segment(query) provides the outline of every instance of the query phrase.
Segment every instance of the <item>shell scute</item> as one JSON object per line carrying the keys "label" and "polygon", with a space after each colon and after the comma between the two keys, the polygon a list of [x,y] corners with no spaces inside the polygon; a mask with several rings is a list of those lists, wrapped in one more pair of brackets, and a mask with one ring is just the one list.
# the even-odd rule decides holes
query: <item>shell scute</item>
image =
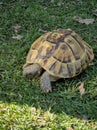
{"label": "shell scute", "polygon": [[38,64],[45,70],[50,74],[56,77],[63,78],[68,78],[73,77],[81,73],[88,65],[94,58],[93,49],[77,34],[73,31],[69,29],[58,29],[60,30],[55,30],[52,32],[48,32],[45,34],[39,37],[32,45],[27,57],[26,64],[36,63]]}

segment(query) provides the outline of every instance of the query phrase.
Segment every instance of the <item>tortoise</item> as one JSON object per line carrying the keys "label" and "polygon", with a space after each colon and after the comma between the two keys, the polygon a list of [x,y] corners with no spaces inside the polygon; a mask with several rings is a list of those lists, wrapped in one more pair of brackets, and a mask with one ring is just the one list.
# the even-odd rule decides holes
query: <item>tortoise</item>
{"label": "tortoise", "polygon": [[47,32],[38,38],[32,45],[29,51],[27,56],[26,63],[23,67],[23,75],[27,77],[32,79],[33,78],[40,77],[40,85],[43,93],[52,92],[51,81],[56,81],[61,78],[65,79],[74,77],[78,75],[91,63],[94,58],[93,49],[76,33],[71,29],[56,29],[58,30],[54,30],[51,32]]}

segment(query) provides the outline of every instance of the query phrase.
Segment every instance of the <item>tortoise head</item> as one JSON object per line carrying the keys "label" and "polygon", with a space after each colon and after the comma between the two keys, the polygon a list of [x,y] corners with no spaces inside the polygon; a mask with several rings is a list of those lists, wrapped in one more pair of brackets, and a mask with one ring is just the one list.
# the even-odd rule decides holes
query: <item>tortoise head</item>
{"label": "tortoise head", "polygon": [[43,70],[41,66],[37,64],[29,64],[23,67],[23,76],[24,76],[30,79],[37,77],[39,77],[41,75],[42,71]]}

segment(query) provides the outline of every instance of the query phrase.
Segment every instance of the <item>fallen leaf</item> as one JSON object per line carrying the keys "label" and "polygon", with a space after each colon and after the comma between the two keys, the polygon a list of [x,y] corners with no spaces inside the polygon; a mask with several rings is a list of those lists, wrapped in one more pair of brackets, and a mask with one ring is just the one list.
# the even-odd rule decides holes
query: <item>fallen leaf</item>
{"label": "fallen leaf", "polygon": [[94,20],[95,19],[84,19],[80,17],[76,17],[75,15],[74,20],[80,23],[85,23],[86,25],[93,24]]}
{"label": "fallen leaf", "polygon": [[23,36],[19,35],[15,35],[17,36],[12,36],[13,39],[19,40],[23,38]]}
{"label": "fallen leaf", "polygon": [[47,31],[47,30],[40,29],[37,31],[44,33],[48,32]]}
{"label": "fallen leaf", "polygon": [[19,31],[21,27],[21,26],[17,24],[13,26],[14,30],[15,33],[19,32]]}
{"label": "fallen leaf", "polygon": [[94,9],[93,15],[97,17],[97,8],[95,11]]}
{"label": "fallen leaf", "polygon": [[31,109],[31,114],[36,114],[36,109],[37,108],[33,107]]}
{"label": "fallen leaf", "polygon": [[85,93],[84,82],[81,82],[81,83],[78,89],[79,89],[80,95],[86,94]]}

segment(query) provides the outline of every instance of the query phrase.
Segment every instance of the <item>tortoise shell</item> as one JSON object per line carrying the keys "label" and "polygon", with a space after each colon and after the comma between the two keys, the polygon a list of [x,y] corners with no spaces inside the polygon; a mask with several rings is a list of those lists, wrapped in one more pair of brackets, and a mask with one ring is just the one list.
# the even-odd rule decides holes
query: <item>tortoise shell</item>
{"label": "tortoise shell", "polygon": [[55,30],[51,32],[48,32],[39,37],[32,45],[30,50],[27,56],[26,65],[25,63],[24,67],[30,65],[28,64],[36,63],[38,64],[51,75],[61,78],[70,78],[75,76],[81,73],[94,58],[93,50],[92,49],[80,36],[70,29],[58,29],[60,30]]}

